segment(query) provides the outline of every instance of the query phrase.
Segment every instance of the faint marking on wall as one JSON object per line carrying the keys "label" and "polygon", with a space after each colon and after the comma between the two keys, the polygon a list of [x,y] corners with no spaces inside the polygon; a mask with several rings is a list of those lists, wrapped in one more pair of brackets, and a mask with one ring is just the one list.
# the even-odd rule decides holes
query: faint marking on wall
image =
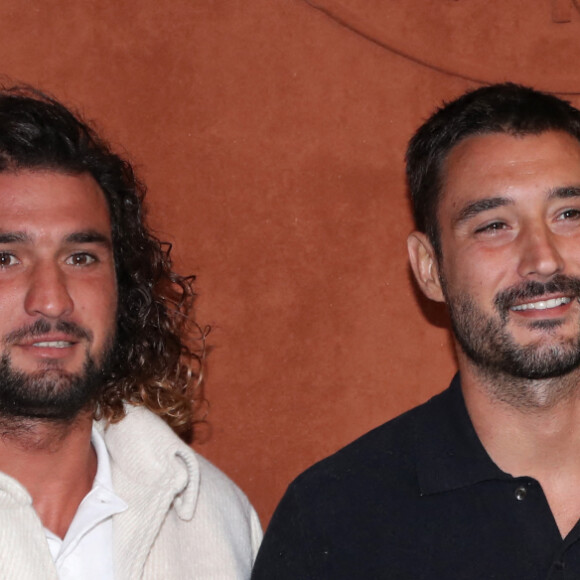
{"label": "faint marking on wall", "polygon": [[557,23],[568,23],[572,21],[573,13],[576,12],[580,13],[580,0],[552,0],[552,11],[551,9],[552,22]]}
{"label": "faint marking on wall", "polygon": [[[407,44],[402,48],[387,34],[381,34],[380,23],[376,28],[372,20],[368,23],[365,19],[365,11],[361,9],[360,13],[351,14],[347,9],[343,9],[344,0],[302,0],[306,5],[324,14],[336,23],[353,33],[398,56],[442,74],[466,80],[473,83],[488,84],[505,80],[504,76],[496,78],[491,74],[480,75],[470,74],[471,68],[465,72],[461,70],[453,70],[445,59],[438,61],[432,59],[432,55],[409,50]],[[549,39],[557,38],[559,34],[574,32],[573,27],[580,23],[580,0],[550,0],[550,3],[544,1],[539,8],[546,23],[544,27]],[[577,87],[578,79],[574,81],[566,80],[563,88],[551,90],[544,82],[536,81],[537,87],[544,91],[563,96],[580,96],[580,91]],[[560,27],[554,28],[551,24],[560,24],[574,22],[565,30]],[[470,0],[443,0],[450,3],[458,3],[464,1],[467,5]],[[531,85],[531,80],[524,78],[518,82]],[[401,0],[390,0],[397,4]],[[558,35],[553,34],[557,29]],[[385,27],[391,26],[383,23]],[[576,78],[571,74],[572,79]],[[517,76],[522,77],[521,73]]]}

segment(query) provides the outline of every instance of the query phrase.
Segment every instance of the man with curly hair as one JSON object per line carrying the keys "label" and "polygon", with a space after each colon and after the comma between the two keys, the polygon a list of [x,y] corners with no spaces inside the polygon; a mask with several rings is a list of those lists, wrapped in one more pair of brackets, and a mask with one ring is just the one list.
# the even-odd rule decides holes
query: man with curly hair
{"label": "man with curly hair", "polygon": [[190,442],[200,395],[202,352],[192,348],[195,339],[190,314],[193,299],[192,280],[173,273],[168,249],[145,226],[143,212],[144,187],[135,178],[131,166],[108,147],[88,125],[55,100],[26,86],[0,90],[0,375],[0,577],[11,579],[83,579],[248,578],[261,533],[257,516],[243,493],[222,473],[198,455],[175,434]]}

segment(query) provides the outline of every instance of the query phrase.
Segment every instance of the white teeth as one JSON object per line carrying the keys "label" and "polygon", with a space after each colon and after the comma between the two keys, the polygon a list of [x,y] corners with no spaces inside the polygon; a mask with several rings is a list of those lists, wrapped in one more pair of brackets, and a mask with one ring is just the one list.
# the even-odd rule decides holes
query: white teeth
{"label": "white teeth", "polygon": [[34,347],[55,348],[66,348],[72,345],[72,343],[67,341],[48,341],[46,342],[37,342],[33,344]]}
{"label": "white teeth", "polygon": [[519,311],[528,310],[542,310],[554,308],[559,306],[570,302],[572,298],[566,297],[560,297],[562,298],[557,298],[530,303],[518,305],[511,308],[511,310]]}

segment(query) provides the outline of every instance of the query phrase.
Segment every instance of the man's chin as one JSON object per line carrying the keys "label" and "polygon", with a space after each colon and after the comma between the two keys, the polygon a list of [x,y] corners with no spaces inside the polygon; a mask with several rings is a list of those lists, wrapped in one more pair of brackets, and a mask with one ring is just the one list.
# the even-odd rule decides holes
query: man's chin
{"label": "man's chin", "polygon": [[73,374],[61,365],[43,369],[36,369],[31,373],[12,368],[9,357],[5,356],[0,361],[0,413],[6,421],[11,417],[15,419],[41,419],[55,421],[71,421],[81,412],[95,405],[103,384],[103,370],[88,357],[81,372]]}
{"label": "man's chin", "polygon": [[580,351],[575,345],[561,343],[552,345],[541,343],[533,343],[498,354],[497,358],[481,358],[477,356],[469,356],[474,362],[488,373],[507,376],[527,380],[537,380],[552,379],[566,376],[580,368]]}
{"label": "man's chin", "polygon": [[27,361],[18,361],[18,359],[10,359],[10,367],[14,372],[19,373],[36,378],[51,372],[59,372],[69,376],[81,375],[84,371],[86,361],[75,362],[52,358],[45,358],[33,362]]}

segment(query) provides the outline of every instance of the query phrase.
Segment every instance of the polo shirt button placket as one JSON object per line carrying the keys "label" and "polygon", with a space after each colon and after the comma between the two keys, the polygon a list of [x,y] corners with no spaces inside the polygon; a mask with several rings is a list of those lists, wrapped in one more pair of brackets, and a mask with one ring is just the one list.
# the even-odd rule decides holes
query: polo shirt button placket
{"label": "polo shirt button placket", "polygon": [[557,561],[555,562],[554,563],[554,568],[559,571],[561,571],[565,570],[566,567],[565,562],[561,561]]}
{"label": "polo shirt button placket", "polygon": [[577,578],[577,575],[570,575],[571,570],[567,572],[567,567],[565,562],[561,559],[559,559],[554,561],[552,565],[551,572],[548,577],[548,579],[563,579],[561,580]]}
{"label": "polo shirt button placket", "polygon": [[523,501],[526,499],[527,493],[528,491],[526,486],[522,485],[519,485],[515,490],[514,495],[517,501]]}

